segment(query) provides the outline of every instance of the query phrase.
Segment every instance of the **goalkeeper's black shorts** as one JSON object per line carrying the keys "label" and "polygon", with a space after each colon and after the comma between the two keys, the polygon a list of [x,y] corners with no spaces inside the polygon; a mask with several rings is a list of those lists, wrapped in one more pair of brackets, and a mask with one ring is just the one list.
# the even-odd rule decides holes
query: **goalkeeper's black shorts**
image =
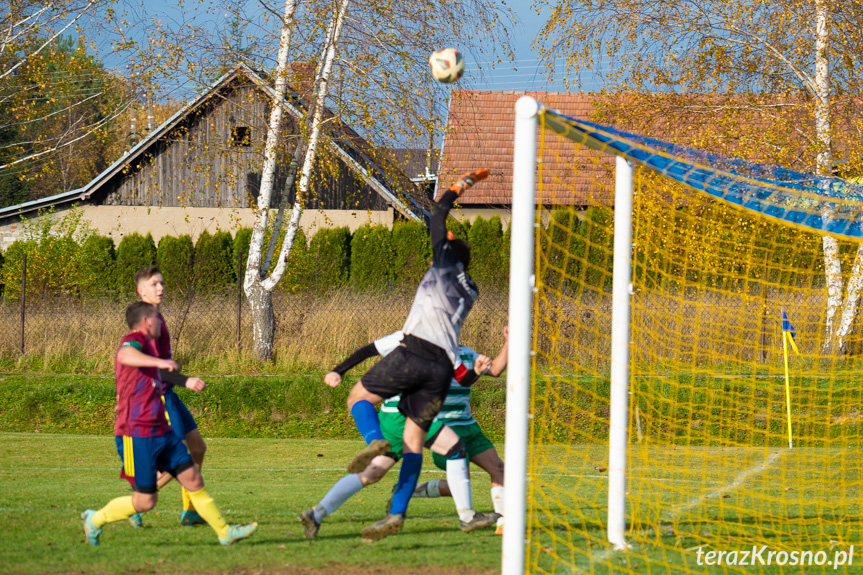
{"label": "goalkeeper's black shorts", "polygon": [[403,344],[387,355],[367,372],[361,379],[364,389],[385,399],[401,394],[399,410],[405,417],[409,418],[424,430],[428,430],[441,408],[448,392],[453,375],[453,365],[445,351],[440,347],[406,335]]}

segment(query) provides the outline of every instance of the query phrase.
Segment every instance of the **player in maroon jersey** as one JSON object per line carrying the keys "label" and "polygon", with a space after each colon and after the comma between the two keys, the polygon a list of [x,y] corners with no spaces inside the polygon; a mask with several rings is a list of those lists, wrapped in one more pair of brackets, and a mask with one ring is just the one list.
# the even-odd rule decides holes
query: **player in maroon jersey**
{"label": "player in maroon jersey", "polygon": [[136,513],[146,512],[155,507],[158,499],[157,471],[169,472],[187,490],[199,513],[214,530],[223,545],[228,545],[252,535],[257,529],[257,523],[245,525],[228,525],[205,488],[202,477],[186,447],[168,424],[163,399],[164,387],[159,370],[177,371],[178,366],[174,360],[157,357],[152,341],[161,333],[162,323],[155,307],[145,302],[135,302],[126,309],[126,320],[131,331],[122,339],[115,358],[115,369],[117,400],[115,436],[118,452],[123,463],[121,476],[131,483],[134,495],[115,498],[98,511],[86,510],[82,515],[85,540],[90,545],[99,545],[102,526],[108,523],[124,520]]}
{"label": "player in maroon jersey", "polygon": [[[207,386],[201,378],[185,376],[178,371],[161,370],[161,374],[165,387],[164,402],[169,423],[180,439],[186,444],[196,466],[200,472],[206,450],[206,445],[193,416],[174,390],[175,386],[185,387],[199,393]],[[136,289],[142,301],[153,305],[158,309],[163,299],[165,290],[164,279],[158,266],[150,265],[136,273],[135,278]],[[187,491],[181,487],[182,504],[181,525],[187,526],[205,524],[204,520],[196,511]],[[157,339],[153,342],[160,358],[173,360],[170,335],[164,319],[160,312],[158,318],[162,321],[161,331]],[[143,527],[143,522],[139,513],[130,518],[130,523],[135,527]],[[169,474],[161,474],[158,483],[160,489],[172,479]]]}

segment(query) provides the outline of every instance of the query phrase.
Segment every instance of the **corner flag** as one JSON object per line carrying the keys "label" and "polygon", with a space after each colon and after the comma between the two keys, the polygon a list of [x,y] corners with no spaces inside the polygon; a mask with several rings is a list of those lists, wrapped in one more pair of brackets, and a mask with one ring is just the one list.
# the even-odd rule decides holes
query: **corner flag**
{"label": "corner flag", "polygon": [[797,355],[800,355],[799,350],[796,345],[795,339],[797,334],[793,326],[788,319],[786,313],[783,308],[782,313],[782,326],[783,338],[787,338],[790,343],[792,348]]}
{"label": "corner flag", "polygon": [[782,324],[783,352],[785,383],[788,438],[789,448],[793,448],[791,414],[791,402],[789,376],[787,345],[789,341],[792,348],[797,355],[800,355],[795,340],[796,336],[796,332],[793,326],[788,319],[784,309],[782,309]]}

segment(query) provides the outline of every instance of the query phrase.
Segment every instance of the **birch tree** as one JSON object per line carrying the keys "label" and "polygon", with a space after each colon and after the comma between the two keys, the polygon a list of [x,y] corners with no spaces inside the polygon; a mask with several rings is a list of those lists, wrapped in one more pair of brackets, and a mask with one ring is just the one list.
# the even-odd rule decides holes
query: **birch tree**
{"label": "birch tree", "polygon": [[[607,83],[609,92],[626,92],[644,117],[677,117],[682,125],[698,124],[704,135],[705,130],[734,136],[735,153],[830,177],[837,159],[836,136],[841,135],[840,148],[846,162],[854,162],[863,146],[859,128],[860,111],[856,99],[843,96],[860,94],[863,84],[859,71],[863,53],[862,2],[830,0],[768,2],[761,0],[722,0],[705,4],[697,0],[670,0],[662,3],[643,0],[537,0],[537,4],[552,8],[551,16],[537,41],[550,72],[563,67],[571,84],[578,84],[580,75],[590,70]],[[857,312],[863,278],[863,251],[859,249],[844,291],[838,243],[833,237],[822,237],[827,297],[822,351],[842,348]],[[760,121],[749,123],[741,119],[741,114]],[[726,145],[719,136],[711,141],[718,146]]]}
{"label": "birch tree", "polygon": [[[441,133],[445,107],[445,87],[428,81],[427,58],[429,52],[458,38],[460,50],[511,59],[508,25],[512,22],[511,13],[502,0],[467,0],[457,3],[441,0],[418,3],[384,0],[365,2],[311,0],[304,2],[283,0],[276,9],[269,1],[259,2],[260,12],[238,9],[229,14],[239,31],[238,57],[255,69],[273,70],[268,76],[274,84],[266,127],[266,140],[260,150],[261,182],[254,210],[255,221],[243,284],[253,317],[254,354],[265,360],[273,355],[274,331],[272,292],[284,276],[303,210],[315,205],[317,189],[340,170],[380,170],[376,177],[412,185],[393,164],[386,148],[409,146],[418,142],[424,148],[430,133]],[[149,70],[157,70],[166,77],[184,75],[199,85],[208,86],[225,67],[224,55],[224,38],[208,28],[207,21],[225,14],[223,5],[214,1],[202,16],[199,1],[181,3],[183,25],[175,26],[152,15],[151,48],[137,58]],[[302,92],[304,118],[292,118],[290,130],[285,130],[285,96],[293,68],[310,61],[315,69],[312,93]],[[356,166],[339,163],[332,144],[347,139],[361,157]],[[437,91],[438,110],[429,116],[429,100]],[[294,186],[293,204],[287,208]],[[287,183],[281,183],[287,167]]]}
{"label": "birch tree", "polygon": [[[262,278],[260,274],[264,235],[267,225],[273,188],[277,150],[282,118],[282,102],[284,98],[289,64],[288,55],[291,29],[297,0],[287,0],[276,74],[276,87],[267,137],[261,186],[244,282],[244,287],[252,313],[255,354],[262,359],[271,359],[274,334],[272,291],[283,276],[299,223],[303,207],[303,198],[308,194],[308,185],[320,135],[322,115],[328,91],[328,82],[337,51],[337,46],[350,0],[340,0],[327,30],[324,43],[324,57],[316,72],[315,83],[314,108],[307,112],[312,118],[298,190],[286,236],[282,244],[278,263],[270,275]],[[271,241],[275,242],[279,234],[277,229],[271,236]],[[302,149],[303,145],[297,144],[297,149]]]}

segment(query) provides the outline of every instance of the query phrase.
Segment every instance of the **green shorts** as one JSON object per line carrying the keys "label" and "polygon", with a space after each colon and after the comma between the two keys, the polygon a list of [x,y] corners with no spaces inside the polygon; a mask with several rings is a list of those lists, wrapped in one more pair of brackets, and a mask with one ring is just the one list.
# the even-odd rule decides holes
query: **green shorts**
{"label": "green shorts", "polygon": [[[400,413],[380,412],[379,419],[383,436],[391,443],[391,452],[396,458],[401,458],[403,451],[403,438],[405,422],[405,417]],[[466,425],[449,426],[459,436],[466,447],[468,458],[493,448],[491,441],[485,436],[477,423]],[[433,438],[446,423],[435,420],[427,433],[426,440]],[[433,454],[433,461],[439,469],[446,470],[446,460],[443,455]]]}

